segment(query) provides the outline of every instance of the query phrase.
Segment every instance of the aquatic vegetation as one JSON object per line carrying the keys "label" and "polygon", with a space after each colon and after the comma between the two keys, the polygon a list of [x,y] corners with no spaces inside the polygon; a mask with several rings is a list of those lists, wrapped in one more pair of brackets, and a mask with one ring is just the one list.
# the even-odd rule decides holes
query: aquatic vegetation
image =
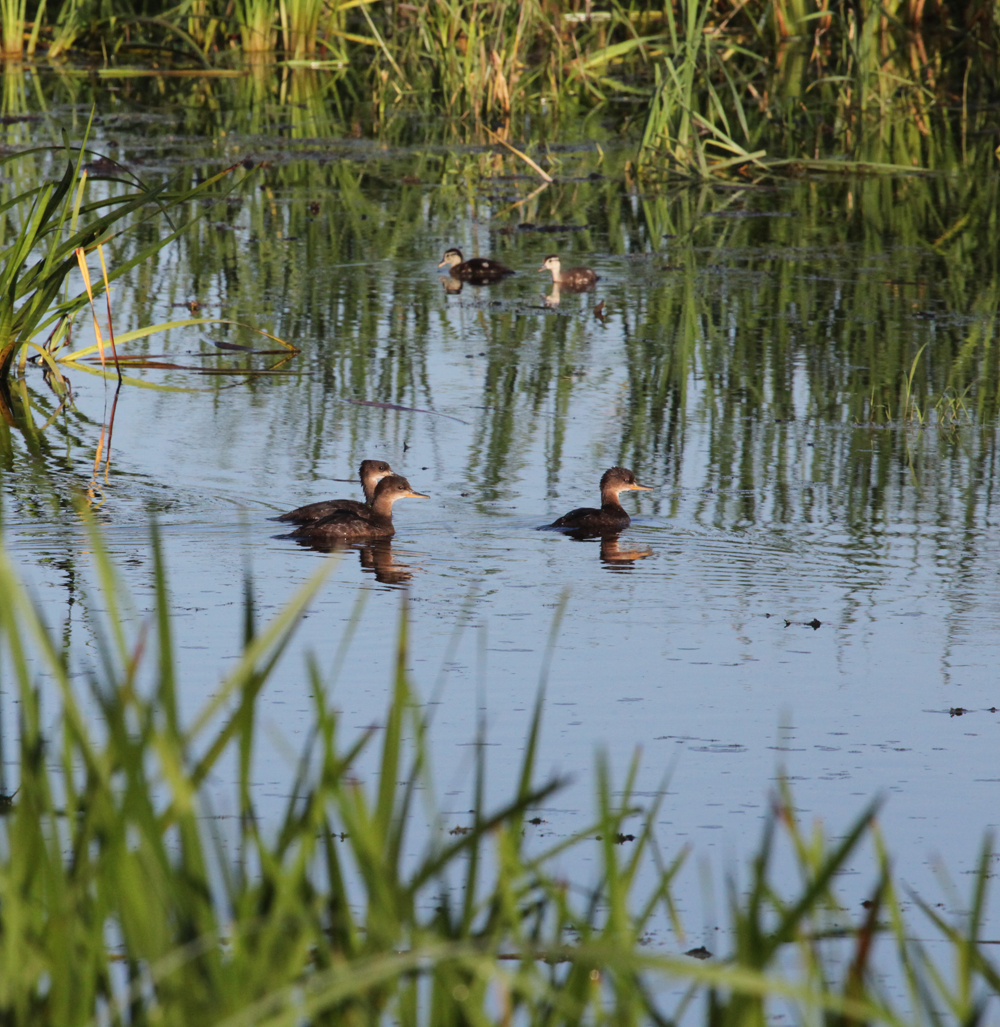
{"label": "aquatic vegetation", "polygon": [[[324,1023],[397,1021],[403,1024],[641,1022],[760,1025],[780,1005],[801,1022],[972,1023],[1000,993],[1000,975],[980,942],[994,855],[986,843],[964,912],[953,920],[923,901],[920,934],[936,933],[938,958],[913,938],[893,880],[889,856],[870,808],[834,840],[800,826],[787,788],[779,790],[745,884],[730,890],[725,952],[687,947],[673,896],[686,854],[666,856],[655,837],[658,799],[642,809],[635,792],[637,761],[617,788],[603,759],[596,760],[596,814],[586,828],[552,841],[536,812],[561,785],[535,779],[544,698],[537,701],[519,773],[508,798],[490,810],[485,806],[486,745],[477,745],[469,821],[457,824],[414,800],[429,788],[427,724],[405,669],[411,641],[403,604],[395,679],[383,727],[345,739],[330,687],[313,661],[302,674],[313,703],[313,725],[279,816],[263,817],[252,782],[261,698],[304,610],[322,586],[329,567],[322,568],[266,626],[259,626],[247,586],[241,655],[200,710],[180,710],[166,572],[153,535],[155,609],[146,619],[135,614],[92,524],[86,523],[101,596],[91,620],[99,661],[81,676],[0,553],[0,673],[20,704],[16,736],[2,739],[16,748],[15,771],[0,763],[0,953],[8,970],[0,983],[0,1010],[7,1023],[41,1025],[96,1020],[113,1024]],[[869,899],[857,915],[836,900],[836,876],[871,844]],[[236,791],[230,816],[215,817],[207,783],[228,762]],[[566,881],[565,868],[579,850],[598,863],[593,880]],[[898,1006],[882,986],[887,974],[905,984]],[[777,865],[792,859],[799,880]]]}
{"label": "aquatic vegetation", "polygon": [[[52,350],[65,340],[71,317],[93,300],[93,296],[189,229],[191,218],[142,248],[128,260],[113,266],[101,279],[72,295],[59,299],[69,273],[80,267],[81,256],[99,244],[166,215],[211,192],[228,178],[227,192],[238,182],[234,173],[242,165],[234,165],[189,188],[178,189],[170,180],[149,188],[131,176],[116,179],[125,188],[90,198],[87,193],[88,169],[84,164],[85,149],[67,149],[63,175],[17,191],[4,183],[0,214],[0,385],[7,380],[16,361],[26,359],[28,346],[48,361]],[[20,162],[49,148],[38,148],[0,156],[0,166]],[[49,329],[50,333],[44,348],[33,341]],[[122,171],[112,163],[111,177]]]}
{"label": "aquatic vegetation", "polygon": [[644,124],[639,167],[701,178],[748,164],[843,157],[873,165],[861,141],[889,130],[909,136],[911,149],[933,133],[932,117],[960,104],[963,119],[990,102],[996,78],[1000,19],[995,5],[933,5],[933,14],[921,3],[833,5],[826,0],[732,3],[728,0],[683,0],[665,7],[650,0],[615,1],[599,8],[573,0],[526,0],[518,5],[491,0],[441,0],[411,4],[374,0],[321,3],[316,0],[196,0],[176,6],[130,0],[74,0],[55,6],[8,0],[0,7],[5,53],[45,51],[53,62],[81,52],[97,55],[106,66],[139,59],[166,70],[200,69],[202,74],[225,73],[246,62],[253,76],[270,75],[277,62],[333,74],[342,101],[372,101],[382,122],[392,109],[402,107],[492,125],[505,135],[512,114],[595,106],[614,100],[637,104],[623,122]]}

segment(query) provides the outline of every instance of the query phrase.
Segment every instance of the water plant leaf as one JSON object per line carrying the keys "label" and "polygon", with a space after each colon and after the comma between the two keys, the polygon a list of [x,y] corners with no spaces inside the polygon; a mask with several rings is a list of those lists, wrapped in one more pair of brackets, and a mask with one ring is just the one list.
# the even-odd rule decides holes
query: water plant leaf
{"label": "water plant leaf", "polygon": [[[72,187],[79,174],[86,149],[66,146],[66,164],[61,178],[40,188],[34,187],[14,197],[12,204],[24,210],[16,240],[0,254],[0,358],[0,382],[9,374],[17,353],[37,335],[53,324],[74,314],[100,291],[95,285],[89,297],[86,290],[61,302],[55,301],[69,272],[78,266],[77,249],[86,251],[122,232],[123,218],[141,224],[172,208],[186,203],[230,177],[230,189],[237,183],[231,176],[243,163],[234,164],[190,188],[171,193],[171,182],[136,190],[81,207],[83,173],[79,190]],[[102,289],[180,235],[185,225],[145,247],[104,277]],[[52,148],[34,148],[26,153],[52,152]],[[0,157],[0,165],[13,159],[20,154]],[[85,224],[78,223],[81,215],[88,217]],[[30,265],[29,260],[33,253],[39,254]],[[68,235],[63,231],[68,222],[70,229]]]}

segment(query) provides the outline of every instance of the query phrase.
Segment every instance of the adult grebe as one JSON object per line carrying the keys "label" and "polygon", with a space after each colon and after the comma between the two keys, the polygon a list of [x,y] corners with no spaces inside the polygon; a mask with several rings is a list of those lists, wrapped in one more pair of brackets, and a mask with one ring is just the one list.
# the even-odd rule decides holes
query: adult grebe
{"label": "adult grebe", "polygon": [[619,492],[631,490],[653,490],[649,487],[639,484],[631,470],[617,466],[609,469],[604,473],[600,481],[601,498],[602,504],[600,509],[588,508],[577,508],[559,518],[547,527],[572,529],[596,535],[614,533],[622,530],[630,525],[630,517],[619,501]]}
{"label": "adult grebe", "polygon": [[307,504],[272,519],[278,521],[299,524],[308,524],[342,510],[351,510],[356,512],[360,510],[370,508],[375,489],[379,481],[393,473],[388,462],[377,460],[364,460],[359,467],[359,477],[365,496],[365,503],[347,499],[328,500]]}
{"label": "adult grebe", "polygon": [[297,528],[289,537],[296,538],[350,539],[391,538],[395,532],[392,517],[392,505],[401,498],[430,498],[426,495],[414,491],[406,479],[398,475],[391,474],[383,478],[376,486],[371,506],[358,509],[338,510],[328,516]]}

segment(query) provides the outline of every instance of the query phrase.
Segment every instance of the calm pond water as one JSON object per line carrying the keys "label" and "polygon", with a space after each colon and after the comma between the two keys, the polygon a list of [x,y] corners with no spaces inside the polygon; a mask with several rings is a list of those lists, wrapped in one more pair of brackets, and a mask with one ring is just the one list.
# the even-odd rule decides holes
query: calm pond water
{"label": "calm pond water", "polygon": [[[361,596],[365,601],[334,694],[351,730],[379,722],[388,698],[401,600],[409,596],[414,684],[433,707],[435,776],[463,822],[476,718],[485,709],[494,795],[512,788],[557,607],[566,600],[550,666],[541,768],[572,774],[575,781],[542,815],[553,836],[580,828],[590,812],[594,751],[606,748],[619,775],[642,747],[641,791],[654,795],[669,773],[660,840],[669,853],[685,842],[720,868],[755,844],[779,767],[788,771],[804,818],[821,817],[835,834],[875,795],[884,795],[883,825],[902,877],[932,896],[937,856],[956,876],[973,866],[983,831],[1000,823],[1000,541],[997,534],[997,176],[803,177],[714,189],[644,189],[629,177],[630,145],[611,117],[580,123],[548,147],[555,183],[542,191],[518,161],[412,123],[396,138],[372,137],[369,125],[305,124],[303,109],[199,112],[195,88],[160,84],[101,93],[94,146],[146,176],[184,168],[198,175],[248,154],[271,163],[113,294],[117,331],[188,316],[186,304],[270,330],[301,348],[293,359],[219,351],[217,341],[267,348],[258,336],[226,325],[178,329],[128,348],[192,368],[135,370],[117,405],[109,476],[98,476],[95,501],[110,549],[142,612],[151,603],[148,513],[160,521],[173,594],[186,709],[196,711],[239,650],[243,577],[249,567],[261,611],[276,611],[326,557],[281,538],[272,515],[311,500],[359,493],[351,479],[361,458],[385,458],[431,499],[399,503],[392,546],[348,550],[339,560],[262,703],[261,803],[282,798],[311,719],[303,653],[330,667]],[[30,366],[31,432],[0,425],[3,543],[81,661],[91,652],[88,544],[68,500],[88,483],[112,392],[99,376],[70,371],[75,405],[62,407]],[[654,491],[624,495],[634,523],[616,542],[579,541],[536,529],[572,507],[596,503],[600,473],[621,462]],[[511,265],[518,273],[497,286],[450,291],[435,265],[452,245]],[[558,297],[537,267],[551,251],[602,276],[593,294]],[[29,132],[81,136],[90,100],[53,102]],[[861,901],[872,881],[867,871],[843,882],[846,901]],[[237,367],[275,373],[205,376],[197,369]],[[522,128],[549,139],[556,127],[542,121]]]}

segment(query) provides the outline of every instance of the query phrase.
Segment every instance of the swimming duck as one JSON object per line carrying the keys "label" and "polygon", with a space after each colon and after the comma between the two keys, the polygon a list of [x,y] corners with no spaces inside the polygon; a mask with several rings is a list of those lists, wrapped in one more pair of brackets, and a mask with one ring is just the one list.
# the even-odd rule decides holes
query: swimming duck
{"label": "swimming duck", "polygon": [[553,282],[569,292],[584,292],[592,288],[600,278],[593,270],[583,267],[570,268],[564,271],[561,270],[561,261],[558,255],[547,256],[538,271],[551,271]]}
{"label": "swimming duck", "polygon": [[392,520],[392,506],[399,499],[408,497],[415,498],[429,498],[428,496],[414,491],[406,479],[398,475],[390,474],[379,481],[375,489],[371,506],[367,507],[359,505],[360,509],[340,509],[325,517],[297,528],[289,537],[299,539],[326,539],[391,538],[395,532]]}
{"label": "swimming duck", "polygon": [[342,510],[348,510],[356,512],[370,509],[376,486],[380,480],[393,473],[388,462],[377,460],[364,460],[359,467],[359,477],[365,496],[365,503],[347,499],[329,500],[308,504],[274,518],[273,520],[298,524],[308,524]]}
{"label": "swimming duck", "polygon": [[617,466],[609,469],[604,473],[600,481],[601,498],[602,504],[600,509],[588,508],[576,508],[546,527],[571,529],[595,535],[617,533],[630,525],[630,516],[621,505],[618,498],[621,491],[634,490],[653,490],[649,487],[639,484],[631,470]]}
{"label": "swimming duck", "polygon": [[469,260],[464,260],[461,251],[456,248],[450,248],[445,253],[437,267],[447,266],[452,277],[475,284],[487,284],[499,281],[515,272],[499,262],[484,258],[473,258]]}

